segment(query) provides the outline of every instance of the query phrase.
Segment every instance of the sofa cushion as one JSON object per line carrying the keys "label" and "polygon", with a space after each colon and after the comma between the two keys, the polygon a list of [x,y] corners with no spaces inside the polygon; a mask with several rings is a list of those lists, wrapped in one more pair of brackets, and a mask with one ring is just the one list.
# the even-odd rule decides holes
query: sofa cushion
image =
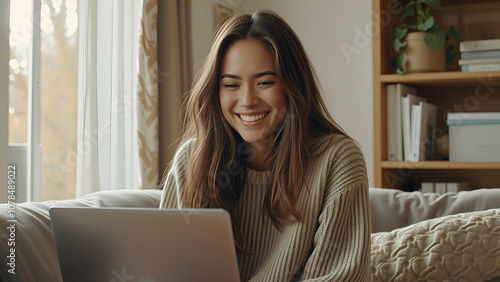
{"label": "sofa cushion", "polygon": [[447,216],[421,222],[389,232],[372,233],[371,266],[372,281],[483,281],[500,276],[500,208],[491,210],[472,212]]}
{"label": "sofa cushion", "polygon": [[[90,194],[75,200],[53,201],[20,203],[15,206],[15,229],[6,229],[9,225],[8,210],[7,204],[0,204],[0,277],[2,281],[62,281],[49,216],[49,208],[53,206],[74,207],[158,207],[162,191],[158,190],[114,190],[112,191],[103,191]],[[10,253],[10,248],[15,248],[15,274],[8,273],[9,261],[7,257]],[[11,236],[10,230],[14,230],[15,246],[8,246],[8,241]]]}
{"label": "sofa cushion", "polygon": [[398,228],[410,225],[417,222],[438,217],[460,213],[500,208],[500,188],[479,189],[468,191],[464,191],[457,193],[448,193],[444,194],[413,192],[406,192],[394,189],[380,188],[370,188],[370,193],[372,224],[372,233],[391,231]]}

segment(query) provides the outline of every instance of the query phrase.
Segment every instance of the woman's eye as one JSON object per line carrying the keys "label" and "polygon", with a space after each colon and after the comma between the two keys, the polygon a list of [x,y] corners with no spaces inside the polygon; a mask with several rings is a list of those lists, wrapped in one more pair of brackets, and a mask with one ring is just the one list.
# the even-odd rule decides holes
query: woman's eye
{"label": "woman's eye", "polygon": [[228,88],[235,88],[239,86],[237,84],[227,83],[223,85],[225,86],[223,87]]}
{"label": "woman's eye", "polygon": [[257,85],[260,86],[269,86],[274,84],[276,82],[272,81],[261,81],[260,83],[259,81]]}

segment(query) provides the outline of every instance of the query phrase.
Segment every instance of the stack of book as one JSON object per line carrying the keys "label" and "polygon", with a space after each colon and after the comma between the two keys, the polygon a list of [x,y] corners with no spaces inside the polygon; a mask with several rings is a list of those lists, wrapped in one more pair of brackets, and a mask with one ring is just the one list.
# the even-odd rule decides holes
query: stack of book
{"label": "stack of book", "polygon": [[391,161],[417,161],[430,160],[435,149],[435,134],[437,110],[436,106],[427,102],[425,98],[418,96],[416,88],[408,85],[398,83],[396,84],[386,84],[386,109],[387,131],[387,159]]}
{"label": "stack of book", "polygon": [[422,182],[421,190],[419,190],[423,193],[433,193],[444,194],[448,192],[456,193],[462,191],[466,191],[471,189],[471,185],[470,182],[467,182],[463,181],[461,182]]}
{"label": "stack of book", "polygon": [[459,60],[459,64],[461,67],[462,72],[494,71],[500,71],[500,39],[490,39],[488,40],[466,41],[460,43],[461,60]]}

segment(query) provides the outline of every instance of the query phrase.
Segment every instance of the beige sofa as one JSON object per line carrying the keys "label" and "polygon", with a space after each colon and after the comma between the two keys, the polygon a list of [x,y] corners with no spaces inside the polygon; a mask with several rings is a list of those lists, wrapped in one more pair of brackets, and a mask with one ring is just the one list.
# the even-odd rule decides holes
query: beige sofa
{"label": "beige sofa", "polygon": [[[500,281],[500,189],[481,189],[468,192],[440,195],[402,192],[398,190],[371,188],[370,195],[372,214],[372,226],[371,277],[373,281]],[[113,207],[158,207],[161,191],[158,190],[114,190],[94,193],[75,200],[38,202],[17,204],[15,212],[16,225],[15,232],[15,274],[9,274],[9,257],[10,253],[9,240],[12,236],[8,215],[9,207],[5,204],[0,205],[0,280],[5,281],[61,281],[58,262],[52,235],[48,210],[50,206]]]}

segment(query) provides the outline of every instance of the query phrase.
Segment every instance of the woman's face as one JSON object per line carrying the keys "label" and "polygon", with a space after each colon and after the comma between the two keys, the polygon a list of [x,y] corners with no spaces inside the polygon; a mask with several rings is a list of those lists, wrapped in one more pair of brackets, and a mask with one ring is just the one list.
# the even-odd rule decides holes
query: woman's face
{"label": "woman's face", "polygon": [[241,136],[250,146],[267,145],[275,134],[286,113],[286,97],[275,72],[273,56],[261,42],[255,39],[245,39],[234,42],[227,50],[223,56],[221,67],[219,93],[220,103],[224,117],[234,130],[238,132]]}

